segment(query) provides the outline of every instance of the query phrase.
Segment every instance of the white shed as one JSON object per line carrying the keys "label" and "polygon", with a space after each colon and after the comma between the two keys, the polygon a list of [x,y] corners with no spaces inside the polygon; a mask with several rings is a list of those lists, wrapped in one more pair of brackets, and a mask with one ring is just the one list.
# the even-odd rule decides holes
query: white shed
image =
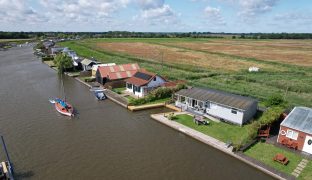
{"label": "white shed", "polygon": [[214,117],[236,124],[241,125],[253,118],[253,117],[257,111],[258,103],[255,99],[243,96],[232,94],[217,90],[210,89],[196,88],[191,88],[189,89],[183,89],[175,93],[176,99],[175,105],[185,110],[191,110],[200,111]]}

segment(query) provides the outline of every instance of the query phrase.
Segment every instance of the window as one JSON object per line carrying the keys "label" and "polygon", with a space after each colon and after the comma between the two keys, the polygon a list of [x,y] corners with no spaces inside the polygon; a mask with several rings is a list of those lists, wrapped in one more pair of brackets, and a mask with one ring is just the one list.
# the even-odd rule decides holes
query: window
{"label": "window", "polygon": [[289,139],[297,140],[298,136],[298,132],[291,130],[288,129],[286,135],[286,137],[291,138]]}
{"label": "window", "polygon": [[130,89],[132,89],[132,84],[127,84],[127,88]]}
{"label": "window", "polygon": [[141,92],[141,87],[137,87],[137,92]]}
{"label": "window", "polygon": [[153,81],[156,81],[156,77],[154,77]]}
{"label": "window", "polygon": [[186,100],[184,96],[180,96],[180,102],[181,102],[185,103],[185,99]]}
{"label": "window", "polygon": [[231,112],[233,114],[237,114],[237,110],[236,109],[232,109]]}
{"label": "window", "polygon": [[210,109],[210,105],[211,105],[209,101],[207,101],[205,105],[206,108]]}
{"label": "window", "polygon": [[198,101],[197,105],[201,108],[203,107],[203,102],[202,101]]}

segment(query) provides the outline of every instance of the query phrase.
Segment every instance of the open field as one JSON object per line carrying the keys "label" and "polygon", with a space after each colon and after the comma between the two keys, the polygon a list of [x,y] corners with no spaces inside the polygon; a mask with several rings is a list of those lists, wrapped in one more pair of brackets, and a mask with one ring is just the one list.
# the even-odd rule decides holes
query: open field
{"label": "open field", "polygon": [[[312,41],[308,40],[240,40],[218,39],[198,39],[184,38],[142,39],[119,38],[121,39],[89,39],[77,41],[64,42],[60,44],[69,47],[77,52],[79,56],[89,57],[93,57],[103,62],[127,63],[136,62],[142,67],[153,72],[160,73],[164,76],[173,80],[180,79],[187,80],[189,85],[218,89],[249,96],[256,97],[261,101],[267,99],[270,95],[278,93],[283,95],[292,105],[299,105],[312,106]],[[249,66],[256,66],[261,68],[260,72],[256,73],[250,73],[247,71]]]}

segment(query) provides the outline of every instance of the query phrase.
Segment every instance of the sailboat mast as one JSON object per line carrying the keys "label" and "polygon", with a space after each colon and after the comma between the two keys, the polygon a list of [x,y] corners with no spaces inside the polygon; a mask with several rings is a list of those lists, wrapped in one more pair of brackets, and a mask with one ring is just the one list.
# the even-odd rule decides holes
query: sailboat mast
{"label": "sailboat mast", "polygon": [[64,97],[64,101],[66,102],[66,96],[64,84],[63,79],[62,73],[63,74],[62,72],[61,77],[62,85]]}

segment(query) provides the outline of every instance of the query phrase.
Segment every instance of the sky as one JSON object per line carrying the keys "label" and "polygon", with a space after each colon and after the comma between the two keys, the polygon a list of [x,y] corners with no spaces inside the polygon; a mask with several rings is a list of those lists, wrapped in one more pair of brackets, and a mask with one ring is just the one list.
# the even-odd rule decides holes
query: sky
{"label": "sky", "polygon": [[42,31],[81,32],[126,31],[149,32],[215,32],[238,33],[261,32],[265,33],[278,32],[301,33],[312,33],[312,0],[0,0],[0,31]]}

